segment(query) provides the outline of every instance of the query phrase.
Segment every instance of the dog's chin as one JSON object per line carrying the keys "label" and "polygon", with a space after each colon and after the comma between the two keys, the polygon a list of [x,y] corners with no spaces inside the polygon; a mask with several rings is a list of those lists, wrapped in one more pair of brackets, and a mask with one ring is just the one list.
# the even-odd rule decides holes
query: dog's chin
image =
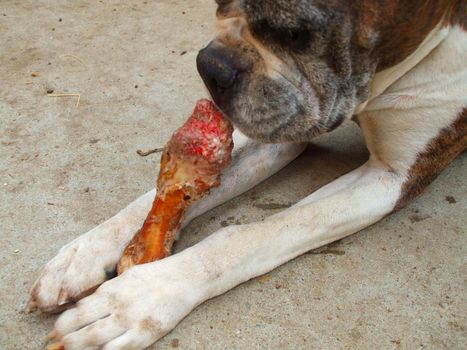
{"label": "dog's chin", "polygon": [[[290,113],[290,111],[294,111],[295,107],[291,108],[288,112],[284,111],[280,113],[276,110],[267,110],[268,101],[252,101],[251,98],[238,96],[228,101],[221,100],[215,101],[219,108],[238,130],[250,138],[259,142],[266,143],[282,143],[301,142],[305,137],[308,141],[309,135],[303,135],[303,129],[295,121],[303,120],[305,117],[301,113],[298,106],[296,113]],[[284,123],[278,123],[277,119],[287,121]]]}
{"label": "dog's chin", "polygon": [[300,115],[302,110],[297,101],[294,97],[284,95],[266,99],[258,93],[258,89],[252,88],[252,86],[246,86],[246,90],[239,87],[225,91],[220,90],[210,91],[212,100],[223,113],[227,119],[231,121],[234,126],[251,139],[265,143],[274,143],[291,142],[294,138],[294,134],[286,131],[290,125],[294,125],[294,120],[300,119]]}
{"label": "dog's chin", "polygon": [[326,101],[319,101],[313,89],[303,82],[299,88],[286,79],[274,79],[264,76],[255,76],[254,78],[243,75],[242,79],[238,79],[235,85],[225,90],[217,88],[213,91],[207,86],[214,102],[229,120],[245,135],[255,140],[265,143],[277,143],[308,142],[320,134],[330,131],[340,125],[345,118],[345,113],[341,112],[348,107],[343,98],[338,98],[332,93],[328,93]]}
{"label": "dog's chin", "polygon": [[308,142],[326,130],[318,118],[308,111],[307,108],[294,99],[280,102],[255,98],[249,94],[238,94],[233,96],[231,95],[227,98],[219,98],[219,95],[212,97],[213,101],[234,126],[251,139],[264,143],[285,143]]}

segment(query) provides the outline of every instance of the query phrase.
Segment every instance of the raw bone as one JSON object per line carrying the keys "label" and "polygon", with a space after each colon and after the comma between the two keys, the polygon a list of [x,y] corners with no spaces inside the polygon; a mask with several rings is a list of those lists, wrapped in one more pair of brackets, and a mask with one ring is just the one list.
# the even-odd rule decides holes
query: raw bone
{"label": "raw bone", "polygon": [[203,99],[198,102],[192,115],[182,127],[175,132],[166,146],[162,156],[159,177],[157,183],[157,194],[152,207],[142,227],[137,233],[125,250],[117,266],[118,275],[135,265],[158,260],[170,255],[173,243],[180,229],[182,219],[190,204],[206,195],[211,188],[219,186],[221,171],[230,164],[233,145],[232,137],[233,127],[211,101]]}

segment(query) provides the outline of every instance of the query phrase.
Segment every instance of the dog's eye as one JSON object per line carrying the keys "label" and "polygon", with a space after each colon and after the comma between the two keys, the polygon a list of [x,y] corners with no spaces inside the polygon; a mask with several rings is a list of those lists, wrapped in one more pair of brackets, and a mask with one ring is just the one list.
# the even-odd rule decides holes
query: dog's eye
{"label": "dog's eye", "polygon": [[278,44],[283,47],[288,48],[294,51],[303,51],[307,48],[311,38],[310,32],[305,28],[303,29],[277,29],[271,31],[271,39]]}
{"label": "dog's eye", "polygon": [[289,32],[290,40],[290,45],[297,49],[305,49],[309,43],[311,37],[310,32],[306,29],[296,29]]}
{"label": "dog's eye", "polygon": [[275,44],[296,52],[305,51],[308,47],[312,39],[310,30],[306,26],[294,28],[280,28],[271,26],[267,21],[261,21],[256,23],[252,27],[254,33],[259,37],[264,40],[265,44]]}

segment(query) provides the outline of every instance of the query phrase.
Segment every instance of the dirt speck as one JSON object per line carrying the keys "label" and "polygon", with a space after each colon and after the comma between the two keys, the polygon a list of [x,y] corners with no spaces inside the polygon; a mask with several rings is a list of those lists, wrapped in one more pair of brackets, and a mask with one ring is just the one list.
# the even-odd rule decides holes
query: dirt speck
{"label": "dirt speck", "polygon": [[429,216],[425,216],[414,214],[412,215],[410,215],[409,218],[412,224],[413,223],[420,222],[425,220],[431,217]]}
{"label": "dirt speck", "polygon": [[242,224],[242,220],[234,217],[232,216],[228,216],[226,220],[221,221],[221,227],[226,227],[232,225],[240,225]]}
{"label": "dirt speck", "polygon": [[271,280],[271,275],[267,274],[265,275],[263,275],[257,278],[257,281],[262,284],[264,284]]}
{"label": "dirt speck", "polygon": [[351,336],[353,341],[356,342],[360,342],[363,336],[362,335],[357,328],[353,328],[350,333]]}
{"label": "dirt speck", "polygon": [[452,204],[457,203],[456,199],[452,196],[446,196],[445,199],[449,204]]}
{"label": "dirt speck", "polygon": [[171,345],[174,348],[178,348],[179,346],[179,339],[175,338],[173,340],[172,338]]}
{"label": "dirt speck", "polygon": [[346,251],[331,249],[327,249],[325,250],[317,251],[313,250],[306,253],[306,254],[317,255],[339,255],[339,256],[347,254],[344,252]]}
{"label": "dirt speck", "polygon": [[148,317],[141,321],[139,325],[141,329],[142,329],[149,332],[156,333],[160,331],[162,327],[161,323],[157,320],[154,319],[150,317]]}
{"label": "dirt speck", "polygon": [[267,210],[273,210],[284,209],[288,208],[293,204],[291,203],[274,203],[270,202],[272,203],[260,203],[254,204],[255,207],[260,209]]}

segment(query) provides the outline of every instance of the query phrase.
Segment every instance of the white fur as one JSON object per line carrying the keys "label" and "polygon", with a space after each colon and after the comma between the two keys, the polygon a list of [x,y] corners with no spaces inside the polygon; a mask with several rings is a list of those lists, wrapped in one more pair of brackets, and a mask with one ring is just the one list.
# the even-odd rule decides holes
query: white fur
{"label": "white fur", "polygon": [[370,99],[374,98],[380,95],[390,86],[414,67],[421,61],[435,48],[446,38],[449,32],[448,27],[442,27],[442,23],[439,23],[428,35],[417,49],[402,62],[396,65],[376,74],[371,85],[371,90]]}
{"label": "white fur", "polygon": [[371,84],[369,99],[357,107],[354,113],[358,114],[367,109],[368,103],[379,96],[390,86],[396,81],[403,76],[424,58],[443,40],[445,39],[449,31],[447,27],[441,29],[441,22],[433,29],[418,48],[406,59],[400,63],[376,74]]}
{"label": "white fur", "polygon": [[[402,69],[403,75],[396,72],[382,80],[393,83],[371,100],[359,117],[371,154],[370,160],[366,164],[317,191],[292,207],[259,223],[226,227],[185,251],[160,261],[132,268],[119,277],[105,283],[91,296],[82,300],[75,308],[65,312],[58,320],[55,327],[67,349],[82,349],[104,345],[104,349],[141,349],[153,343],[171,329],[198,304],[251,278],[265,273],[305,252],[344,237],[368,226],[392,211],[400,195],[401,187],[416,156],[438,131],[452,122],[461,108],[467,104],[467,84],[465,64],[467,37],[461,29],[451,28],[441,33],[445,38],[423,55],[418,56]],[[102,271],[105,267],[113,264],[148,210],[153,193],[142,197],[113,218],[62,249],[57,257],[49,263],[36,285],[36,304],[46,310],[56,306],[60,289],[66,288],[70,298],[75,293],[103,281]],[[224,176],[222,186],[189,213],[188,220],[235,195],[241,193],[272,174],[298,155],[304,146],[287,145],[277,146],[259,145],[240,136],[243,140],[238,148],[232,167]]]}
{"label": "white fur", "polygon": [[[467,103],[467,36],[465,31],[458,27],[443,28],[440,35],[446,38],[433,49],[431,45],[427,56],[395,82],[381,94],[369,101],[365,109],[359,116],[360,123],[365,134],[367,144],[372,154],[391,166],[393,170],[405,176],[418,155],[430,140],[437,136],[440,130],[452,124]],[[432,34],[430,38],[439,38],[439,35]]]}
{"label": "white fur", "polygon": [[[111,271],[119,260],[123,251],[135,233],[140,227],[150,209],[156,190],[152,190],[140,197],[112,218],[61,248],[57,255],[46,265],[44,270],[33,286],[31,309],[37,307],[44,311],[51,311],[61,305],[73,300],[82,293],[96,286],[105,281],[106,275],[105,271]],[[212,190],[211,194],[194,203],[183,219],[182,226],[186,226],[192,219],[236,196],[248,190],[278,171],[299,155],[305,148],[306,144],[287,144],[283,145],[258,143],[246,137],[236,129],[233,135],[234,147],[231,166],[222,175],[220,187]]]}

